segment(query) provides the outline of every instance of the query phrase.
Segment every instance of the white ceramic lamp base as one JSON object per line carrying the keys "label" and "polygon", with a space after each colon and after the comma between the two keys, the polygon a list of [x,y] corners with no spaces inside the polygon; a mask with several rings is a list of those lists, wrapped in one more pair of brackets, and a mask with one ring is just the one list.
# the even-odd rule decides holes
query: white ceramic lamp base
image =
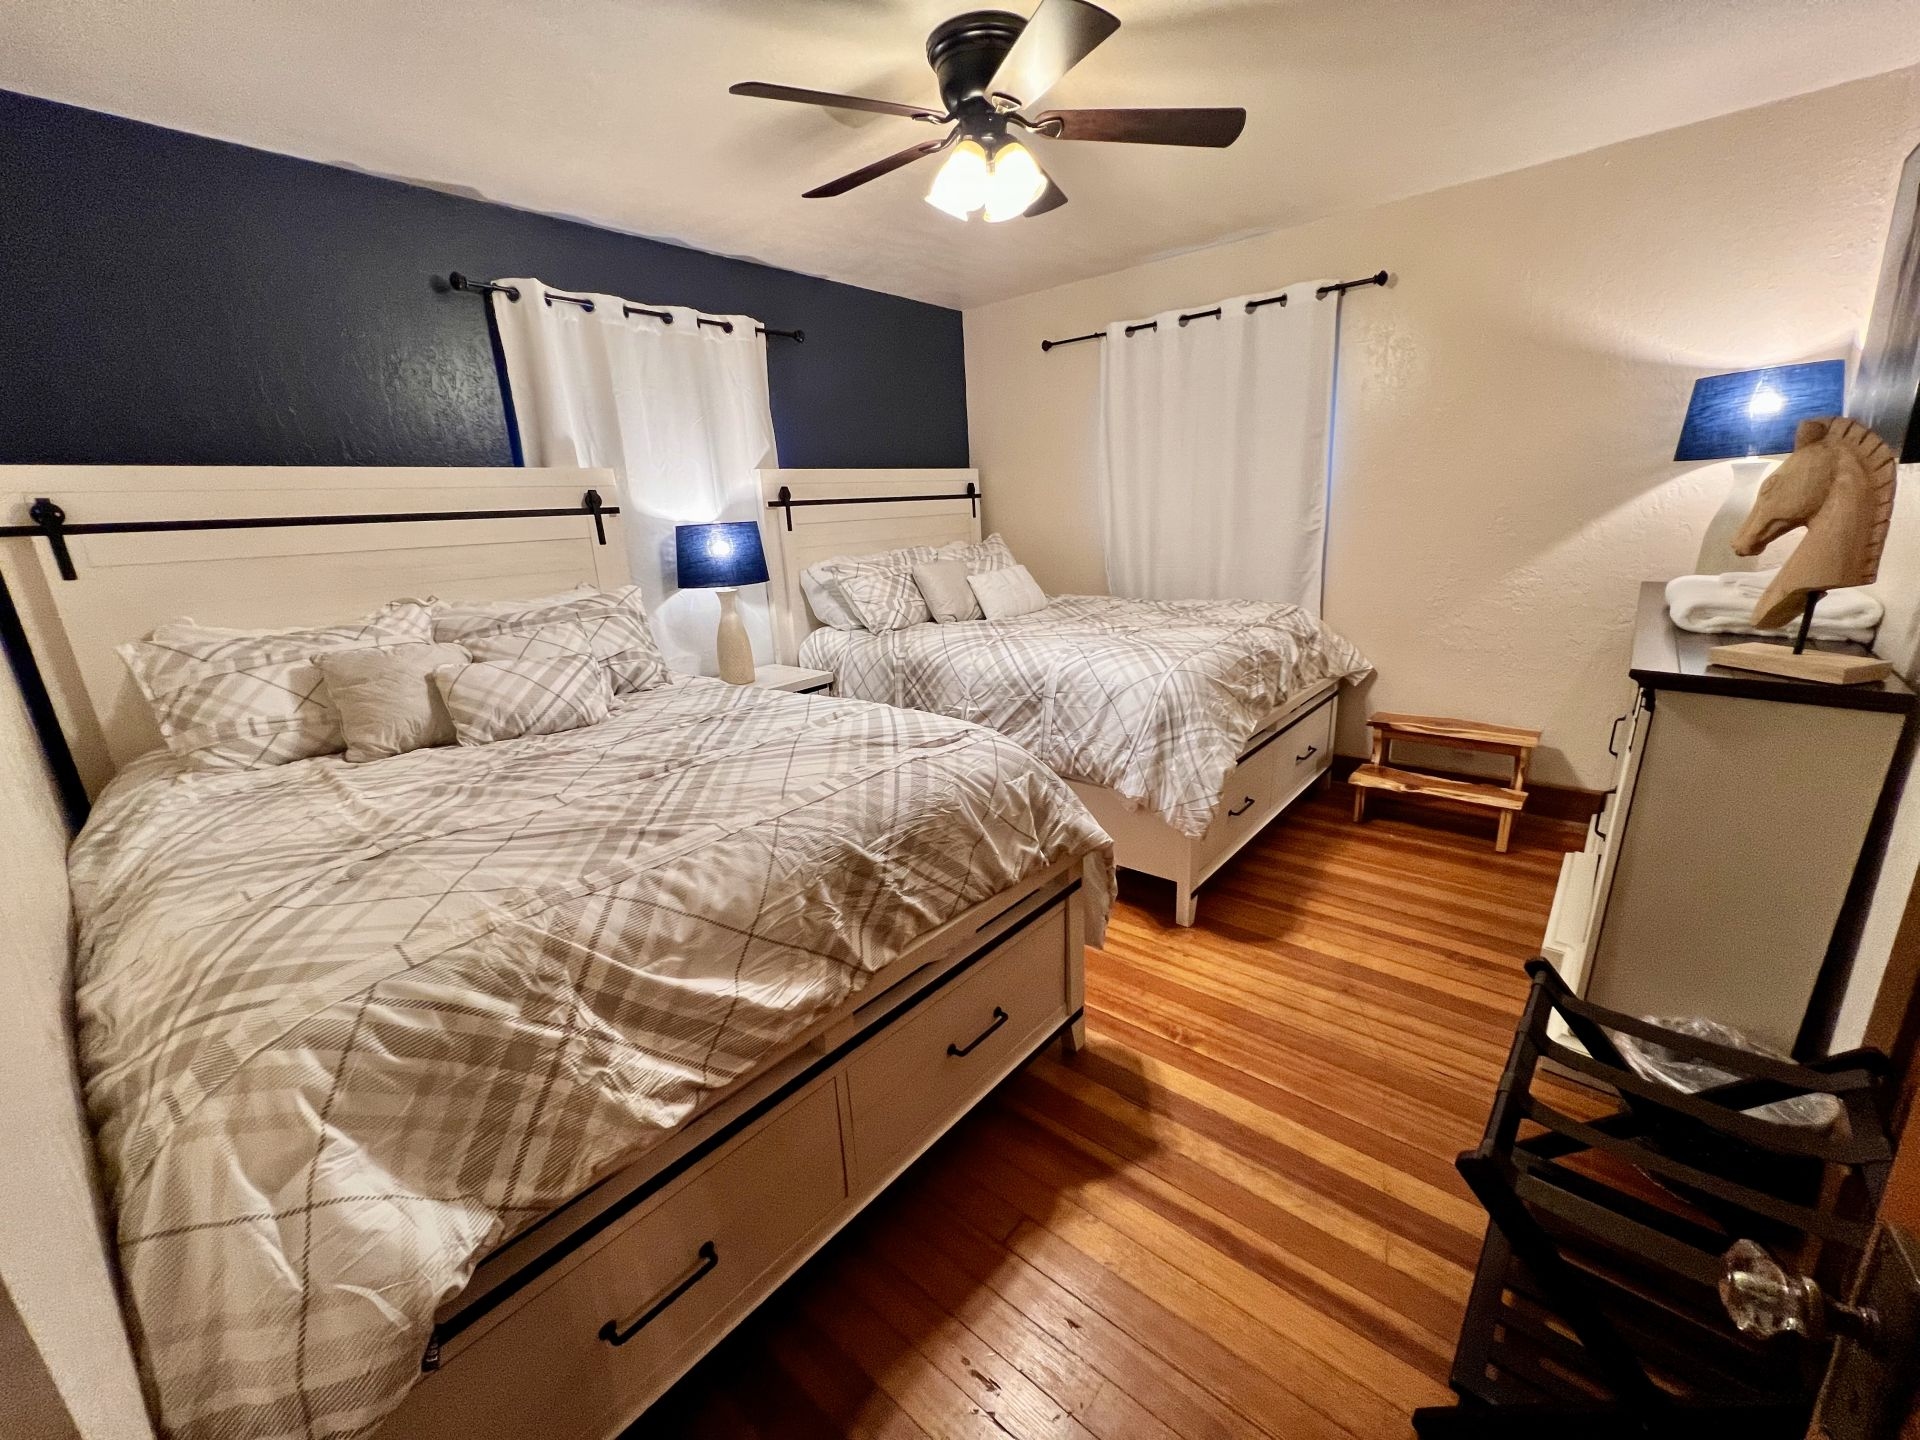
{"label": "white ceramic lamp base", "polygon": [[755,662],[749,637],[736,608],[737,588],[717,588],[721,611],[716,640],[716,651],[719,677],[729,683],[740,685],[752,684],[755,677]]}
{"label": "white ceramic lamp base", "polygon": [[1734,460],[1732,464],[1733,478],[1726,495],[1703,536],[1694,573],[1707,575],[1775,568],[1798,546],[1798,534],[1775,542],[1757,556],[1740,557],[1731,550],[1731,542],[1752,511],[1760,486],[1778,463],[1772,458]]}

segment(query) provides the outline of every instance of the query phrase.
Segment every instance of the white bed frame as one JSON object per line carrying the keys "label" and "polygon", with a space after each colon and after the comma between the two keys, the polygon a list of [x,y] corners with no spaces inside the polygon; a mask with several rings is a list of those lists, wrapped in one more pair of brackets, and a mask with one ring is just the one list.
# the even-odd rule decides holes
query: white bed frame
{"label": "white bed frame", "polygon": [[[774,603],[774,628],[781,664],[796,665],[800,642],[821,623],[812,615],[799,582],[806,567],[831,557],[982,539],[979,505],[966,499],[917,499],[900,497],[950,496],[981,487],[974,469],[769,469],[760,471],[763,499],[775,506],[783,495],[799,504],[767,510],[763,524]],[[1176,891],[1174,919],[1182,927],[1195,923],[1197,890],[1298,797],[1330,770],[1336,728],[1339,681],[1329,680],[1291,695],[1266,719],[1226,778],[1221,808],[1208,832],[1196,839],[1182,834],[1155,814],[1136,808],[1112,790],[1064,777],[1112,837],[1118,865],[1173,881]]]}
{"label": "white bed frame", "polygon": [[[1085,895],[1076,859],[978,904],[933,932],[773,1060],[717,1097],[657,1147],[487,1256],[466,1290],[442,1309],[420,1382],[379,1433],[399,1440],[509,1433],[596,1440],[614,1436],[994,1086],[1055,1038],[1083,1045]],[[261,626],[345,619],[404,594],[480,600],[626,582],[618,518],[608,518],[604,546],[585,513],[577,516],[69,537],[77,579],[62,580],[45,539],[0,539],[0,562],[90,794],[157,737],[113,647],[183,613],[210,625]],[[72,522],[568,508],[591,488],[613,501],[613,476],[596,470],[186,467],[8,467],[0,484],[0,524],[21,524],[34,497],[53,496]],[[91,1333],[95,1353],[65,1360],[125,1374],[129,1359],[125,1335]],[[49,1177],[25,1215],[47,1215],[72,1177]],[[40,1016],[43,1039],[70,1047],[69,1016]],[[77,1102],[69,1119],[79,1146],[92,1144]]]}

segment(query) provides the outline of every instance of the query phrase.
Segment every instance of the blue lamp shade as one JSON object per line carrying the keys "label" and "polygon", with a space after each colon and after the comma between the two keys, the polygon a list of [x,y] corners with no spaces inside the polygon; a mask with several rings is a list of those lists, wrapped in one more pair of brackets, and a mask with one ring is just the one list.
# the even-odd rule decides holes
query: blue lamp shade
{"label": "blue lamp shade", "polygon": [[1793,450],[1795,432],[1801,420],[1839,416],[1844,408],[1844,360],[1829,360],[1701,377],[1695,384],[1674,458],[1678,461],[1699,461],[1783,454]]}
{"label": "blue lamp shade", "polygon": [[681,588],[733,587],[766,582],[769,578],[758,525],[754,520],[675,526],[678,583]]}

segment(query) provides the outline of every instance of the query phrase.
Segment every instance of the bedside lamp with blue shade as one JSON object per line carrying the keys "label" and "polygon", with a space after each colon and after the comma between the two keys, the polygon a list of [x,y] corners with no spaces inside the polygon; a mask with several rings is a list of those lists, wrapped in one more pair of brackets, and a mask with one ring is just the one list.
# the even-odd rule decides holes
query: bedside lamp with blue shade
{"label": "bedside lamp with blue shade", "polygon": [[1845,361],[1833,360],[1779,366],[1703,377],[1695,383],[1674,458],[1678,461],[1734,460],[1734,482],[1703,537],[1695,572],[1707,574],[1761,567],[1763,560],[1735,556],[1729,544],[1751,510],[1760,485],[1773,466],[1770,458],[1792,452],[1796,430],[1802,420],[1839,416],[1844,408]]}
{"label": "bedside lamp with blue shade", "polygon": [[678,587],[716,589],[722,608],[715,645],[720,679],[739,685],[752,683],[756,675],[751,643],[735,606],[738,586],[768,582],[769,577],[759,527],[753,520],[675,526]]}

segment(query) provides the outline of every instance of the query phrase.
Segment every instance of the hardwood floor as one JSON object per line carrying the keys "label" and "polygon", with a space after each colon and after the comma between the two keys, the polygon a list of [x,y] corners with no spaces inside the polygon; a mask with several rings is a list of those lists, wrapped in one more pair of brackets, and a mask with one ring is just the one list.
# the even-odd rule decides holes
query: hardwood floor
{"label": "hardwood floor", "polygon": [[1051,1051],[1005,1085],[634,1427],[630,1436],[1072,1440],[1339,1440],[1406,1436],[1412,1408],[1449,1399],[1444,1381],[1484,1223],[1450,1163],[1477,1140],[1526,986],[1519,965],[1536,951],[1563,849],[1579,843],[1574,828],[1522,819],[1510,854],[1494,855],[1487,821],[1385,804],[1382,817],[1353,826],[1344,785],[1287,815],[1202,892],[1198,928],[1171,926],[1171,885],[1127,874],[1103,950],[1088,953],[1089,1051],[1066,1063]]}

